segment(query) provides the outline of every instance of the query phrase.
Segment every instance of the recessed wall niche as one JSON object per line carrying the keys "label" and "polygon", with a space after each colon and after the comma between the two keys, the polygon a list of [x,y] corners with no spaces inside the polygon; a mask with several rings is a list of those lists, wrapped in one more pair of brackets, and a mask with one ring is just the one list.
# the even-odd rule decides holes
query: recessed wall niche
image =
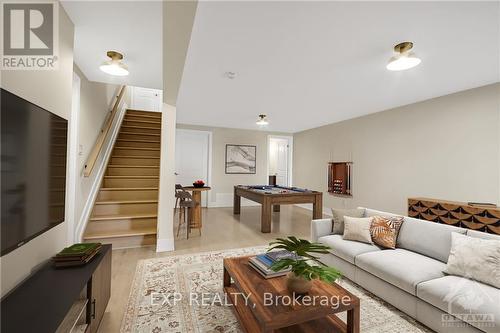
{"label": "recessed wall niche", "polygon": [[329,162],[328,165],[328,192],[335,196],[352,197],[352,162]]}

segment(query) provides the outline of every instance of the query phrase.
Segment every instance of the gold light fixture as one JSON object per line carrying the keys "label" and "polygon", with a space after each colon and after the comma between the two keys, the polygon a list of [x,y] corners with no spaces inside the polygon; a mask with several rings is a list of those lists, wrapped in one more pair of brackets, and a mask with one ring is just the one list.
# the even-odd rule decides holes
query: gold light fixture
{"label": "gold light fixture", "polygon": [[260,126],[265,126],[269,124],[269,122],[268,122],[266,117],[268,117],[264,114],[260,114],[259,117],[258,121],[255,123]]}
{"label": "gold light fixture", "polygon": [[398,44],[394,47],[394,51],[398,54],[390,58],[389,62],[386,67],[388,70],[395,71],[399,71],[409,69],[415,67],[421,63],[421,59],[415,56],[415,54],[410,50],[414,47],[412,42],[403,42]]}
{"label": "gold light fixture", "polygon": [[107,55],[111,60],[106,61],[99,67],[101,71],[111,75],[118,76],[125,76],[129,75],[128,67],[122,62],[123,56],[121,53],[114,51],[107,51]]}

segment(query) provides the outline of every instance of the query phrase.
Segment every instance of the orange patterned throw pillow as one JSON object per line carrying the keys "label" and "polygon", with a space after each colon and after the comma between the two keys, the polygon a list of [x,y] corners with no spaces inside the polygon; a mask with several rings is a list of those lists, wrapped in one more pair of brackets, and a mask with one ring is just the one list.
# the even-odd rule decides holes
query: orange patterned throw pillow
{"label": "orange patterned throw pillow", "polygon": [[371,224],[370,231],[372,239],[374,243],[385,248],[395,249],[396,245],[397,235],[398,237],[399,230],[404,221],[404,217],[392,217],[374,216]]}

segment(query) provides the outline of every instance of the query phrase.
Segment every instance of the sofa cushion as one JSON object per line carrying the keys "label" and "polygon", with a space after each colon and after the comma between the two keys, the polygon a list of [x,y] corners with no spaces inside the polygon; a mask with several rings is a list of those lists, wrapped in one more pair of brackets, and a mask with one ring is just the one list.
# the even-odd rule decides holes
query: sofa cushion
{"label": "sofa cushion", "polygon": [[452,233],[452,244],[446,270],[445,273],[464,277],[476,280],[500,289],[500,240],[484,239],[460,234],[456,233]]}
{"label": "sofa cushion", "polygon": [[344,232],[344,216],[360,218],[364,216],[365,212],[365,210],[361,208],[351,209],[343,209],[331,208],[333,224],[332,230],[332,234],[343,234]]}
{"label": "sofa cushion", "polygon": [[480,231],[471,230],[467,230],[466,234],[471,237],[484,239],[495,240],[499,240],[500,242],[500,235],[493,234]]}
{"label": "sofa cushion", "polygon": [[441,261],[446,263],[449,256],[451,245],[451,233],[454,232],[465,234],[466,229],[446,225],[428,221],[425,221],[413,218],[405,217],[405,221],[401,227],[397,242],[397,247],[406,249]]}
{"label": "sofa cushion", "polygon": [[356,256],[360,254],[375,251],[381,251],[381,249],[377,246],[359,242],[356,241],[344,240],[342,235],[329,235],[318,238],[318,242],[325,244],[331,247],[330,252],[335,255],[352,264],[354,264]]}
{"label": "sofa cushion", "polygon": [[366,253],[356,256],[355,263],[358,267],[413,295],[416,295],[416,287],[419,283],[444,276],[443,271],[446,267],[445,264],[437,260],[403,249],[397,249],[393,250],[388,250]]}
{"label": "sofa cushion", "polygon": [[370,229],[373,218],[370,217],[366,218],[357,218],[346,216],[344,216],[344,227],[343,240],[349,240],[356,241],[371,244],[373,244],[372,237],[371,239]]}
{"label": "sofa cushion", "polygon": [[401,216],[391,213],[385,212],[367,208],[359,207],[357,208],[364,209],[365,215],[363,216],[368,217],[380,216],[389,217],[396,217]]}
{"label": "sofa cushion", "polygon": [[370,228],[370,233],[372,237],[373,242],[381,247],[386,248],[395,249],[397,237],[399,233],[399,229],[404,221],[404,217],[396,217],[374,216]]}
{"label": "sofa cushion", "polygon": [[500,289],[479,282],[456,276],[446,276],[441,278],[420,283],[417,287],[417,297],[442,310],[486,332],[500,332]]}

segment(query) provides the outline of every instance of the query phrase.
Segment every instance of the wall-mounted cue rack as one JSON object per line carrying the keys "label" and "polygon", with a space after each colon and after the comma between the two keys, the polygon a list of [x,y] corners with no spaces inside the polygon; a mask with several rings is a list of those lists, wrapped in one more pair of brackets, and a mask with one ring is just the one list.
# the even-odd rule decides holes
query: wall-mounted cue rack
{"label": "wall-mounted cue rack", "polygon": [[352,197],[352,162],[329,162],[328,165],[328,192],[333,195],[338,196],[343,196]]}

